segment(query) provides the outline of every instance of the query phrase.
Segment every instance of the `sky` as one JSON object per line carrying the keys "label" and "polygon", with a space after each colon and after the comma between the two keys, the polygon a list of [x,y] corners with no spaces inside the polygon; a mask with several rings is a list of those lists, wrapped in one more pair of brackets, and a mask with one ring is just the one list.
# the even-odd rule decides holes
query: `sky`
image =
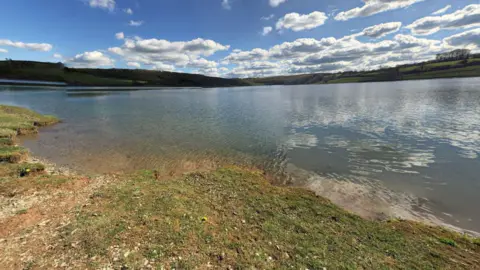
{"label": "sky", "polygon": [[460,48],[480,52],[480,0],[228,0],[3,0],[0,21],[0,58],[56,62],[62,62],[71,67],[151,69],[158,70],[196,73],[210,76],[233,77],[257,77],[318,72],[334,72],[356,70],[367,70],[433,59],[435,54]]}

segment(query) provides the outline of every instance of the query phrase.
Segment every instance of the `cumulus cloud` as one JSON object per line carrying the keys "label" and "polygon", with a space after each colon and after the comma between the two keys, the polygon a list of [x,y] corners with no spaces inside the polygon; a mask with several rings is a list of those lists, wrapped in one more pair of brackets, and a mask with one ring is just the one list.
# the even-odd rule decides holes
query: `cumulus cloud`
{"label": "cumulus cloud", "polygon": [[266,59],[270,53],[266,50],[258,48],[257,48],[250,51],[236,51],[232,53],[224,59],[224,63],[226,64],[233,63],[239,63],[251,61],[255,60],[259,60]]}
{"label": "cumulus cloud", "polygon": [[116,4],[115,0],[89,0],[88,2],[90,6],[90,7],[97,8],[108,9],[106,10],[113,11],[115,8]]}
{"label": "cumulus cloud", "polygon": [[15,42],[10,40],[4,39],[0,39],[0,46],[7,46],[35,51],[41,51],[45,52],[49,51],[54,47],[50,44],[46,43],[33,43]]}
{"label": "cumulus cloud", "polygon": [[158,62],[153,65],[153,69],[159,70],[162,71],[175,71],[175,67],[172,65],[166,64],[159,62]]}
{"label": "cumulus cloud", "polygon": [[272,14],[268,16],[261,17],[261,20],[268,21],[274,18],[275,17],[274,14]]}
{"label": "cumulus cloud", "polygon": [[457,47],[465,48],[469,48],[474,50],[480,48],[480,28],[479,28],[467,31],[445,38],[444,41],[447,45]]}
{"label": "cumulus cloud", "polygon": [[108,49],[109,52],[119,55],[127,62],[134,62],[153,67],[155,69],[170,71],[180,68],[209,69],[217,67],[217,63],[203,58],[208,57],[219,51],[229,50],[229,46],[218,43],[212,40],[196,39],[189,41],[172,41],[157,39],[143,39],[137,36],[135,39],[125,38],[124,43],[121,47],[113,47]]}
{"label": "cumulus cloud", "polygon": [[255,61],[243,63],[237,67],[224,74],[228,77],[262,77],[271,76],[279,74],[283,70],[282,63],[276,63],[264,61]]}
{"label": "cumulus cloud", "polygon": [[198,58],[200,59],[194,59],[190,61],[189,62],[186,66],[190,68],[203,69],[212,69],[217,67],[217,63],[216,62],[207,60],[203,58]]}
{"label": "cumulus cloud", "polygon": [[222,3],[221,4],[224,9],[228,10],[232,9],[231,8],[230,0],[222,0]]}
{"label": "cumulus cloud", "polygon": [[127,8],[122,10],[127,14],[132,15],[133,14],[133,10],[131,8]]}
{"label": "cumulus cloud", "polygon": [[[339,39],[332,37],[319,39],[305,38],[276,45],[268,49],[255,48],[249,51],[235,51],[223,59],[222,63],[235,66],[228,72],[224,74],[229,77],[256,77],[321,72],[332,72],[358,70],[369,70],[431,59],[439,52],[447,50],[446,43],[438,40],[420,38],[410,35],[398,34],[391,39],[377,42],[363,42],[356,39],[364,33],[345,36]],[[476,42],[473,34],[465,35],[462,39],[470,42]],[[377,36],[384,34],[383,29],[389,27],[380,27],[380,30],[370,35]],[[452,38],[451,44],[455,43]]]}
{"label": "cumulus cloud", "polygon": [[130,20],[129,23],[130,26],[134,26],[136,27],[140,26],[144,24],[144,21],[138,21]]}
{"label": "cumulus cloud", "polygon": [[277,7],[281,4],[287,1],[288,0],[269,0],[269,3],[271,7]]}
{"label": "cumulus cloud", "polygon": [[265,36],[269,34],[273,29],[272,27],[264,27],[262,33],[263,36]]}
{"label": "cumulus cloud", "polygon": [[364,29],[362,33],[365,37],[366,36],[373,38],[380,38],[392,33],[397,32],[401,28],[402,24],[401,22],[391,22],[387,23],[384,23],[372,26]]}
{"label": "cumulus cloud", "polygon": [[8,50],[1,48],[0,49],[0,53],[8,53]]}
{"label": "cumulus cloud", "polygon": [[67,65],[80,68],[95,68],[113,66],[115,61],[103,53],[99,51],[93,51],[91,52],[85,52],[81,54],[77,54],[76,56],[72,58],[67,60],[66,63]]}
{"label": "cumulus cloud", "polygon": [[63,56],[60,54],[56,53],[52,55],[54,56],[53,57],[57,59],[63,59]]}
{"label": "cumulus cloud", "polygon": [[451,5],[447,5],[447,6],[432,13],[432,15],[439,15],[444,13],[450,9],[451,7]]}
{"label": "cumulus cloud", "polygon": [[141,66],[141,64],[136,62],[127,62],[127,66],[132,67],[139,69]]}
{"label": "cumulus cloud", "polygon": [[480,4],[473,4],[465,7],[452,13],[441,16],[430,16],[419,19],[414,22],[406,27],[411,30],[413,34],[418,35],[429,35],[437,32],[444,29],[452,30],[461,28],[465,28],[480,27]]}
{"label": "cumulus cloud", "polygon": [[312,29],[317,27],[323,25],[328,18],[325,13],[316,11],[309,14],[303,15],[296,13],[291,13],[287,14],[282,18],[279,19],[276,25],[276,29],[279,30],[286,29],[290,29],[296,32],[301,31]]}
{"label": "cumulus cloud", "polygon": [[335,16],[335,20],[346,21],[354,18],[371,16],[372,15],[392,10],[408,7],[416,3],[423,1],[424,0],[363,0],[364,4],[363,6],[359,7],[346,11],[340,12]]}
{"label": "cumulus cloud", "polygon": [[123,40],[125,37],[123,32],[120,32],[115,34],[116,39],[121,40]]}

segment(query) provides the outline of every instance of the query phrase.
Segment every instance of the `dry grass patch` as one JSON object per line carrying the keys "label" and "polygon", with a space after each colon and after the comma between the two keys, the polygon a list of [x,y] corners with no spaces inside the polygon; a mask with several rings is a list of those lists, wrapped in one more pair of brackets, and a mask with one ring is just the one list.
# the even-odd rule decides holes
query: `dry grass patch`
{"label": "dry grass patch", "polygon": [[[62,253],[69,264],[80,265],[89,268],[96,268],[108,265],[118,268],[125,266],[135,269],[145,266],[188,269],[212,267],[216,268],[303,269],[382,269],[386,268],[409,269],[473,269],[480,264],[480,247],[473,240],[446,230],[405,221],[380,222],[368,221],[347,212],[305,190],[271,186],[260,172],[248,171],[236,168],[227,168],[210,172],[190,174],[180,178],[168,180],[157,179],[153,172],[147,171],[127,177],[113,185],[97,191],[87,206],[78,209],[75,222],[61,230],[60,246],[51,255]],[[441,239],[450,239],[455,242],[455,246],[444,244]]]}

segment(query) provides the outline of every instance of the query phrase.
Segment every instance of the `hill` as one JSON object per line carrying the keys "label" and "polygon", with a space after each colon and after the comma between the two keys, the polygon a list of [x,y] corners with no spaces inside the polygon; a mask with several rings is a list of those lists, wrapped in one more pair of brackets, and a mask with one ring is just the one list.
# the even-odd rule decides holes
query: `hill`
{"label": "hill", "polygon": [[0,79],[7,79],[40,81],[61,82],[73,86],[138,86],[193,87],[225,87],[259,85],[291,85],[314,84],[347,83],[389,81],[424,79],[466,77],[473,77],[480,76],[480,54],[473,54],[469,59],[453,60],[436,60],[369,71],[355,71],[336,73],[320,73],[258,78],[236,79],[218,78],[195,74],[161,71],[134,69],[104,69],[72,68],[66,67],[61,63],[55,63],[9,60],[0,62]]}
{"label": "hill", "polygon": [[258,78],[250,78],[245,80],[248,84],[263,85],[290,85],[313,84],[350,83],[408,80],[444,78],[467,77],[475,77],[480,76],[480,54],[471,55],[470,59],[438,61],[437,60],[399,66],[392,68],[388,68],[368,71],[333,73],[325,73],[307,74],[287,76],[281,76]]}
{"label": "hill", "polygon": [[66,67],[61,63],[36,62],[32,61],[16,61],[9,60],[5,61],[0,61],[0,78],[4,79],[46,81],[55,82],[63,82],[68,85],[79,86],[166,86],[197,87],[219,87],[242,86],[248,85],[248,83],[239,79],[232,79],[218,78],[195,74],[135,69],[79,69]]}

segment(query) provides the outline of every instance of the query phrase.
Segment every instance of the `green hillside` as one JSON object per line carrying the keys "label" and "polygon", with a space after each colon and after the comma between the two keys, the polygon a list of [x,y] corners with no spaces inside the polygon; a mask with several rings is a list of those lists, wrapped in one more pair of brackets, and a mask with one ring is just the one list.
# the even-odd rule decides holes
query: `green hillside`
{"label": "green hillside", "polygon": [[171,86],[194,87],[218,87],[241,86],[249,85],[247,82],[237,79],[228,79],[211,77],[195,74],[168,72],[164,71],[119,69],[79,69],[66,67],[61,63],[51,63],[27,61],[0,61],[0,79],[29,80],[59,82],[63,82],[69,85],[88,86]]}
{"label": "green hillside", "polygon": [[211,77],[195,74],[160,71],[135,69],[82,69],[65,67],[62,63],[51,63],[27,61],[0,61],[0,79],[30,80],[39,81],[61,82],[74,86],[153,86],[180,87],[224,87],[258,85],[291,85],[314,84],[347,83],[408,80],[441,78],[472,77],[480,76],[480,54],[475,54],[468,59],[452,61],[430,61],[370,71],[304,74],[296,75],[259,78],[231,79]]}
{"label": "green hillside", "polygon": [[261,78],[254,78],[244,79],[249,83],[259,85],[290,85],[313,84],[350,83],[367,82],[390,81],[441,78],[470,77],[475,77],[480,76],[480,55],[476,54],[467,60],[445,61],[431,61],[388,68],[370,71],[334,73],[327,73],[307,74],[287,76],[281,76]]}

